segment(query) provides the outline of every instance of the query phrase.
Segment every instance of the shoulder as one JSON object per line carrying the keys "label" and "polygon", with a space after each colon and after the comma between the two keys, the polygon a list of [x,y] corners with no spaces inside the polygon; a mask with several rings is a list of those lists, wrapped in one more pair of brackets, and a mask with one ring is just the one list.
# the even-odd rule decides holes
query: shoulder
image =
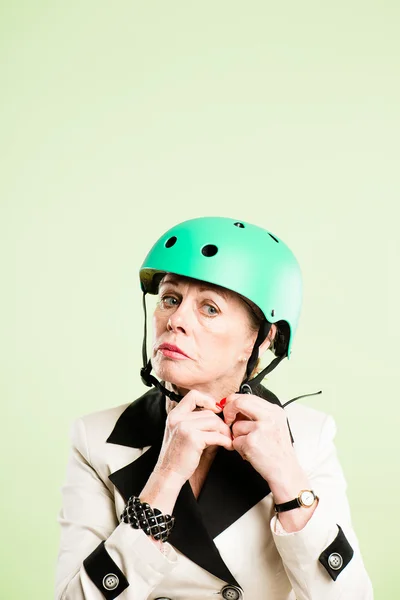
{"label": "shoulder", "polygon": [[336,434],[336,424],[334,418],[330,414],[299,403],[293,404],[284,409],[287,417],[294,441],[294,448],[301,464],[308,469],[333,449],[333,441]]}
{"label": "shoulder", "polygon": [[127,403],[118,406],[83,414],[74,419],[71,426],[71,436],[82,435],[82,428],[86,436],[95,436],[105,440],[110,434],[117,420],[129,405],[131,403]]}
{"label": "shoulder", "polygon": [[[101,462],[107,454],[115,452],[117,448],[123,451],[123,447],[107,443],[107,440],[114,428],[117,421],[121,415],[128,407],[131,403],[126,403],[120,405],[97,411],[83,414],[74,419],[70,427],[70,438],[73,446],[77,448],[87,459],[91,464],[95,463],[100,459]],[[132,449],[125,448],[127,451]]]}
{"label": "shoulder", "polygon": [[321,436],[334,436],[336,432],[336,426],[333,416],[323,411],[315,409],[299,403],[294,403],[284,409],[288,419],[294,438],[296,433],[300,439],[306,438],[319,441]]}
{"label": "shoulder", "polygon": [[[332,416],[322,411],[318,410],[297,402],[291,402],[284,410],[290,423],[293,435],[296,433],[300,439],[304,439],[314,440],[318,438],[322,432],[334,437],[336,430],[335,422]],[[260,384],[256,389],[256,394],[274,404],[281,405],[281,402],[273,392]]]}
{"label": "shoulder", "polygon": [[109,435],[117,420],[130,404],[131,403],[127,403],[97,411],[84,414],[77,418],[78,420],[82,420],[87,430],[95,429]]}

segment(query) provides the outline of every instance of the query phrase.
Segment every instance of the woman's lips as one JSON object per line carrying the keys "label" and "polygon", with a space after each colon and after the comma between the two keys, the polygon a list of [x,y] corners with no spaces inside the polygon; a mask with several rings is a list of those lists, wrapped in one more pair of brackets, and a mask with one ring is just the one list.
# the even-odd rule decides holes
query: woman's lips
{"label": "woman's lips", "polygon": [[171,344],[165,343],[164,343],[159,346],[158,350],[167,357],[181,359],[189,358],[185,353],[176,346]]}

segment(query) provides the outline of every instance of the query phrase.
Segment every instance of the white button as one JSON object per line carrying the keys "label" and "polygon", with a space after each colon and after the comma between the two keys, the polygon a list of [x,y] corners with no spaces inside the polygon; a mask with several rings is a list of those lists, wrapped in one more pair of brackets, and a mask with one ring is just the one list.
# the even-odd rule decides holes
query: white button
{"label": "white button", "polygon": [[222,597],[226,600],[239,600],[242,598],[242,594],[241,590],[237,587],[236,586],[226,585],[221,591]]}
{"label": "white button", "polygon": [[118,586],[119,582],[119,579],[116,574],[110,573],[103,578],[103,587],[108,590],[113,590]]}
{"label": "white button", "polygon": [[343,563],[343,559],[341,555],[337,553],[333,553],[329,555],[328,559],[328,563],[330,567],[334,570],[338,570],[342,567]]}

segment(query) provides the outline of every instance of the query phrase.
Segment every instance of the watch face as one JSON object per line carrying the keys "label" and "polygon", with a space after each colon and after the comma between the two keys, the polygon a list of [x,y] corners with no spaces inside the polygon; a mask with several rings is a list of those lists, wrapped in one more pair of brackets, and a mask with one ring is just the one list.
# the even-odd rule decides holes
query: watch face
{"label": "watch face", "polygon": [[308,490],[306,490],[301,493],[300,497],[300,501],[304,506],[309,507],[314,503],[315,497],[313,492]]}

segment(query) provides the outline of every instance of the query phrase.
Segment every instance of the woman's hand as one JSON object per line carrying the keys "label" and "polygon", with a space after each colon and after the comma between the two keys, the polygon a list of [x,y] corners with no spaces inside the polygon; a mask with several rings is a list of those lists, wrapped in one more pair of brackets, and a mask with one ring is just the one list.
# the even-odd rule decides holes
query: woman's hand
{"label": "woman's hand", "polygon": [[222,446],[228,450],[233,450],[231,430],[217,414],[222,411],[216,404],[215,399],[208,395],[191,389],[184,397],[169,413],[167,417],[163,441],[160,453],[154,472],[164,476],[173,475],[182,480],[182,484],[190,478],[198,466],[203,452],[208,446]]}
{"label": "woman's hand", "polygon": [[[249,461],[252,465],[268,483],[276,504],[287,502],[297,497],[301,490],[310,489],[310,483],[307,476],[298,461],[292,446],[285,411],[278,405],[272,404],[252,394],[233,394],[227,397],[227,402],[223,411],[226,425],[232,425],[233,443],[233,448],[239,452],[243,459]],[[279,519],[284,528],[288,532],[298,531],[304,527],[314,513],[317,502],[311,508],[301,507],[279,514]]]}
{"label": "woman's hand", "polygon": [[274,484],[280,484],[288,475],[299,467],[295,453],[292,445],[285,412],[279,405],[272,404],[259,397],[252,394],[232,394],[227,397],[227,402],[223,410],[225,422],[229,427],[232,423],[233,448],[246,460],[269,482],[270,486]]}

